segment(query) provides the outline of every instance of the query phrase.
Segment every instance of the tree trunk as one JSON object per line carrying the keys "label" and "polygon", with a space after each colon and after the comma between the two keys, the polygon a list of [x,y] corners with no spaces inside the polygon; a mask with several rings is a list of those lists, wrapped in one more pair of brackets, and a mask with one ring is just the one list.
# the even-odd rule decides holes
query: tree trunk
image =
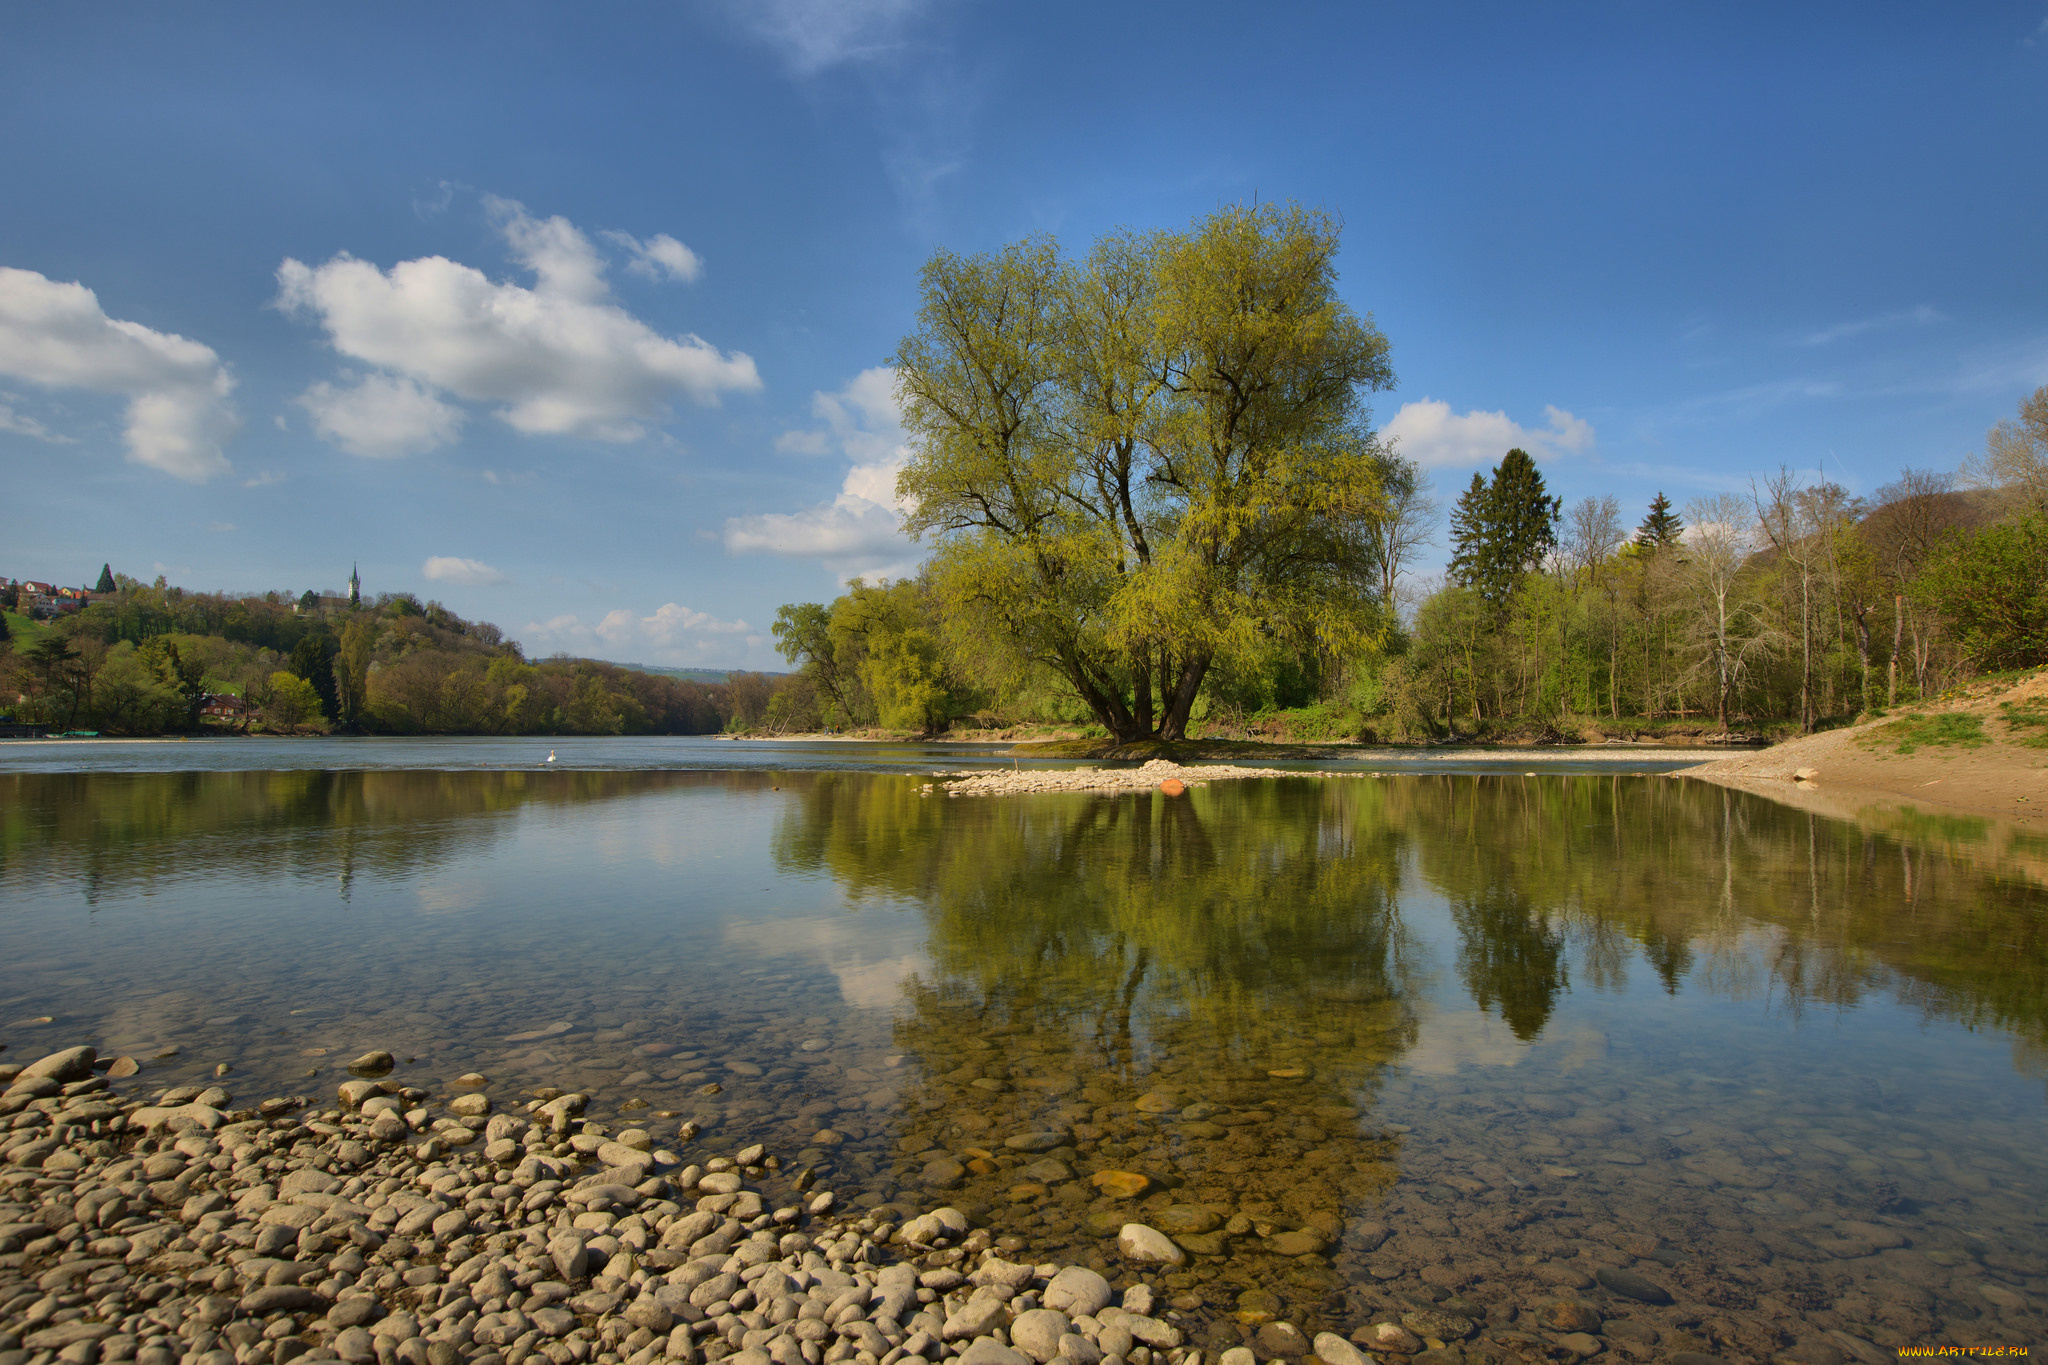
{"label": "tree trunk", "polygon": [[1810,576],[1802,561],[1801,584],[1802,666],[1801,681],[1801,724],[1803,732],[1812,733],[1815,718],[1812,694]]}
{"label": "tree trunk", "polygon": [[1184,739],[1192,708],[1211,661],[1209,653],[1199,653],[1184,660],[1174,687],[1167,699],[1167,709],[1159,727],[1158,738],[1165,741],[1176,742]]}
{"label": "tree trunk", "polygon": [[1729,690],[1727,642],[1726,638],[1727,626],[1725,604],[1725,594],[1717,595],[1717,663],[1718,677],[1717,700],[1717,717],[1720,728],[1725,733],[1728,728],[1728,696]]}
{"label": "tree trunk", "polygon": [[1903,594],[1895,594],[1895,620],[1890,659],[1888,667],[1887,704],[1888,709],[1896,705],[1896,689],[1898,673],[1898,658],[1903,645]]}
{"label": "tree trunk", "polygon": [[1132,710],[1132,728],[1141,735],[1149,736],[1154,728],[1153,654],[1148,648],[1133,661],[1134,696]]}
{"label": "tree trunk", "polygon": [[1859,713],[1867,713],[1869,709],[1870,659],[1870,637],[1867,620],[1868,604],[1859,601],[1852,607],[1857,639],[1860,668]]}

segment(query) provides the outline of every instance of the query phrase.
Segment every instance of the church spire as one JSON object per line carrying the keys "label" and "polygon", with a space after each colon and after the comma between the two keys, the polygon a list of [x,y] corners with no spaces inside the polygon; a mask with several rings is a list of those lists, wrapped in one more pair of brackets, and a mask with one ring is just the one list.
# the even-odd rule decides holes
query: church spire
{"label": "church spire", "polygon": [[360,581],[357,566],[352,562],[351,576],[348,582],[348,602],[351,607],[360,605]]}

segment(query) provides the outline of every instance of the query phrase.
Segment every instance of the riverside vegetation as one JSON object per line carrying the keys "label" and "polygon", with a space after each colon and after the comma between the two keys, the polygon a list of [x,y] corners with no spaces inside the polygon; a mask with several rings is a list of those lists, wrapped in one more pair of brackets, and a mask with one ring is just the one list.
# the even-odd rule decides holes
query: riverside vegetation
{"label": "riverside vegetation", "polygon": [[1393,385],[1389,341],[1336,294],[1338,227],[1327,215],[1273,205],[1228,209],[1181,232],[1112,233],[1077,259],[1036,238],[971,258],[940,251],[924,268],[920,314],[894,357],[911,450],[897,488],[930,555],[910,581],[852,584],[835,602],[785,605],[774,626],[779,648],[801,673],[780,683],[763,719],[770,730],[879,726],[934,734],[956,724],[1081,723],[1117,747],[1205,735],[1309,741],[1514,737],[1564,740],[1744,727],[1755,735],[1809,730],[1935,697],[1979,672],[2048,662],[2048,386],[1989,434],[1985,457],[1959,475],[1910,469],[1867,501],[1830,482],[1804,483],[1786,472],[1677,510],[1660,492],[1632,533],[1611,496],[1562,507],[1525,451],[1509,450],[1456,498],[1448,578],[1417,585],[1410,571],[1438,511],[1420,469],[1374,431],[1362,396]]}

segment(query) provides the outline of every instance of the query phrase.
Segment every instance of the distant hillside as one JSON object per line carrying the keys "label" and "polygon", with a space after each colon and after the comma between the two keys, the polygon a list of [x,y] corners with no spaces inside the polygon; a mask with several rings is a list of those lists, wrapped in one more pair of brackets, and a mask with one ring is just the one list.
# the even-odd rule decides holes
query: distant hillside
{"label": "distant hillside", "polygon": [[793,676],[789,674],[756,670],[730,670],[677,668],[622,661],[592,660],[614,667],[659,676],[714,684],[725,683],[733,672],[748,671],[763,671],[763,676],[772,677]]}

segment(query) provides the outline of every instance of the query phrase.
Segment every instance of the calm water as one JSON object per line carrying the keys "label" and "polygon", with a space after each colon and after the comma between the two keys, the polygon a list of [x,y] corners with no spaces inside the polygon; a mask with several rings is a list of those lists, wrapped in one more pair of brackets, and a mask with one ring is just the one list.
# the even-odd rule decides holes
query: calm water
{"label": "calm water", "polygon": [[[425,744],[367,771],[0,772],[0,1057],[79,1039],[144,1058],[152,1085],[194,1082],[227,1060],[240,1095],[327,1094],[358,1051],[390,1047],[410,1082],[436,1088],[478,1069],[503,1102],[542,1085],[593,1090],[600,1120],[700,1121],[713,1151],[761,1137],[863,1202],[973,1207],[1050,1258],[1101,1259],[1126,1218],[1179,1230],[1200,1256],[1161,1280],[1206,1344],[1232,1345],[1265,1313],[1340,1330],[1424,1306],[1543,1339],[1542,1307],[1598,1270],[1631,1269],[1675,1296],[1655,1307],[1591,1286],[1610,1351],[1654,1360],[1688,1348],[1759,1359],[1804,1341],[1804,1359],[1857,1358],[1857,1342],[2028,1344],[2048,1339],[2047,894],[1974,848],[1968,823],[1874,831],[1663,777],[1454,773],[1284,778],[1142,797],[925,798],[915,772],[701,771],[487,769],[474,742],[459,763]],[[1104,1168],[1151,1176],[1154,1193],[1116,1201],[1087,1182]],[[910,747],[861,761],[929,771],[961,756]],[[1013,1152],[1002,1139],[1034,1130],[1061,1134],[1052,1152]]]}

